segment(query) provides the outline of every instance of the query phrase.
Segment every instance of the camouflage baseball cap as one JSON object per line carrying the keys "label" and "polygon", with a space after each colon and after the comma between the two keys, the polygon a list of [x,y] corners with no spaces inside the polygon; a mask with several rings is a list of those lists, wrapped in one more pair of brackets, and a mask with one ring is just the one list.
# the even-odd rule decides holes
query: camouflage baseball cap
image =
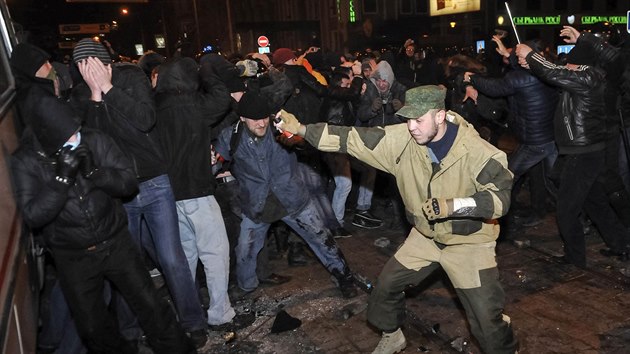
{"label": "camouflage baseball cap", "polygon": [[435,85],[425,85],[407,90],[405,94],[405,104],[401,109],[396,112],[396,114],[402,117],[410,119],[414,119],[422,116],[432,109],[445,109],[445,103],[446,89]]}

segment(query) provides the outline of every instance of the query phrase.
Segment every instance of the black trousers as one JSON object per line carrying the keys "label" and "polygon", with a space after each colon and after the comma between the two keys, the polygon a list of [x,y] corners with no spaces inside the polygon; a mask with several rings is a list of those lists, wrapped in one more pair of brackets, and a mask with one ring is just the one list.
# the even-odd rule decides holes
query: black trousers
{"label": "black trousers", "polygon": [[606,244],[615,251],[625,250],[627,233],[611,206],[609,202],[601,176],[605,173],[605,150],[581,154],[559,156],[556,168],[560,169],[559,189],[557,199],[557,222],[564,245],[565,255],[570,262],[579,266],[586,266],[586,254],[585,237],[580,219],[581,212],[586,212],[595,225]]}
{"label": "black trousers", "polygon": [[109,240],[85,250],[71,250],[53,249],[52,252],[58,271],[59,280],[81,337],[91,353],[124,353],[128,347],[119,332],[114,315],[109,311],[103,297],[103,290],[105,279],[109,280],[123,296],[137,316],[151,346],[156,353],[188,353],[192,350],[188,339],[177,322],[174,314],[166,302],[160,298],[151,280],[138,250],[125,228],[120,234]]}

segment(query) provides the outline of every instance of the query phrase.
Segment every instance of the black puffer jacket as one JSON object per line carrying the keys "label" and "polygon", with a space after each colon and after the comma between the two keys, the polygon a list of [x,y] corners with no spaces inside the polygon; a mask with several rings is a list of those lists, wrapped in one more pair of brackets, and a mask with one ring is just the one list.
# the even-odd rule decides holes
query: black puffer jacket
{"label": "black puffer jacket", "polygon": [[168,166],[168,173],[176,200],[192,199],[214,194],[216,181],[211,172],[210,157],[210,126],[218,122],[230,106],[230,97],[226,86],[211,72],[202,68],[201,72],[203,79],[201,83],[204,89],[200,89],[200,79],[195,61],[190,58],[179,58],[161,65],[158,80],[155,99],[156,103],[157,127]]}
{"label": "black puffer jacket", "polygon": [[529,145],[538,145],[548,143],[554,140],[553,123],[554,114],[558,100],[558,90],[542,82],[528,71],[514,63],[511,70],[502,78],[493,78],[480,75],[471,75],[471,83],[479,92],[491,97],[507,97],[510,113],[508,120],[509,127],[521,143]]}
{"label": "black puffer jacket", "polygon": [[554,121],[554,130],[556,143],[561,154],[577,154],[601,150],[605,147],[606,131],[606,119],[604,98],[605,82],[605,74],[603,70],[595,67],[582,65],[576,70],[570,70],[564,66],[557,66],[547,61],[540,55],[532,51],[526,58],[532,72],[544,81],[558,87],[562,90]]}
{"label": "black puffer jacket", "polygon": [[88,180],[78,175],[75,184],[68,187],[54,180],[56,163],[54,158],[47,157],[31,130],[28,127],[22,139],[20,148],[11,157],[11,166],[17,202],[25,222],[34,229],[41,229],[48,247],[64,249],[84,249],[109,239],[127,228],[127,216],[119,198],[131,195],[137,190],[137,182],[130,162],[110,137],[99,131],[87,128],[81,129],[81,144],[86,144],[91,151],[98,170]]}

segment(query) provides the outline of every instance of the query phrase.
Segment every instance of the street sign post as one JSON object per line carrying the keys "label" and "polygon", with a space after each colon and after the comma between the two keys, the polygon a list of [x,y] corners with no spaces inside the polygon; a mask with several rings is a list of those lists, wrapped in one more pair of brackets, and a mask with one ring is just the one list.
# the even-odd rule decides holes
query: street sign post
{"label": "street sign post", "polygon": [[269,44],[269,40],[266,36],[262,35],[264,36],[259,36],[257,42],[259,46],[260,47],[267,47]]}

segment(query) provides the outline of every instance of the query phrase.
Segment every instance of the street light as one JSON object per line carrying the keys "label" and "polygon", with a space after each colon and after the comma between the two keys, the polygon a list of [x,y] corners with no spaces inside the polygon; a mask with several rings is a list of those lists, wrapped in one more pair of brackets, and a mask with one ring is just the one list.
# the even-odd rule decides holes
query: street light
{"label": "street light", "polygon": [[129,9],[125,7],[122,7],[121,10],[121,14],[125,16],[129,14]]}

